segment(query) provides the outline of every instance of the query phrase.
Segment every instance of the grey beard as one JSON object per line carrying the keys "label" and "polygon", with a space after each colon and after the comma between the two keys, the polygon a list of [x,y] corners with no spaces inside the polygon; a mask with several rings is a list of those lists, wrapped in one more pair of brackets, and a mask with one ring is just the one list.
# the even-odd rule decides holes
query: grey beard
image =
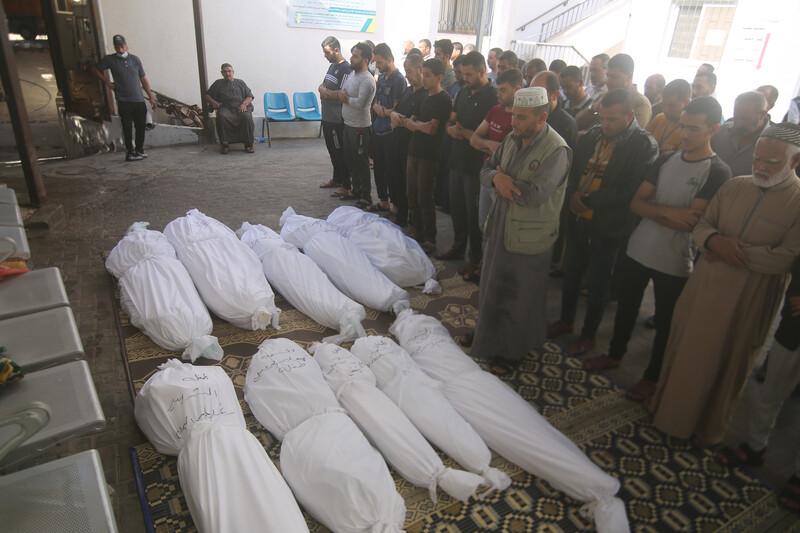
{"label": "grey beard", "polygon": [[788,161],[783,169],[770,177],[769,179],[762,179],[753,175],[751,178],[755,185],[761,188],[771,188],[783,182],[794,174],[794,170],[790,167]]}

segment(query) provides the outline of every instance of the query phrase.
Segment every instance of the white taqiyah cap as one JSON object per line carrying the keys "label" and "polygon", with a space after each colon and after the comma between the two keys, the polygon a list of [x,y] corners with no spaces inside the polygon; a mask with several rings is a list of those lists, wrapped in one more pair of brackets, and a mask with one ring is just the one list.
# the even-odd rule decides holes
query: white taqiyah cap
{"label": "white taqiyah cap", "polygon": [[545,88],[541,87],[530,87],[526,88],[520,89],[515,93],[514,107],[532,108],[547,105],[548,101],[547,92]]}

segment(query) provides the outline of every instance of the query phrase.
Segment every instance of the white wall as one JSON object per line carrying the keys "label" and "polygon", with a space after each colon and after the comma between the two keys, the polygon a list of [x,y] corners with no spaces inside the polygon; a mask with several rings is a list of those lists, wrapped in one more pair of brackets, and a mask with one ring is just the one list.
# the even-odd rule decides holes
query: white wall
{"label": "white wall", "polygon": [[[267,91],[280,92],[315,91],[329,65],[322,55],[320,44],[327,35],[335,35],[341,42],[348,58],[350,46],[363,39],[387,43],[399,58],[404,39],[437,38],[439,0],[377,0],[376,33],[365,33],[287,27],[287,0],[203,0],[203,13],[209,83],[216,79],[221,62],[233,63],[237,75],[248,83],[256,96],[256,116],[263,116],[263,94]],[[800,34],[796,30],[800,14],[800,3],[795,0],[769,0],[769,9],[764,9],[764,0],[740,0],[724,56],[718,68],[718,95],[726,116],[732,115],[733,98],[741,92],[769,82],[779,88],[781,96],[773,113],[774,118],[782,117],[800,84],[795,53],[800,47]],[[131,52],[141,57],[153,89],[188,103],[200,103],[200,97],[191,0],[99,0],[108,52],[113,52],[110,40],[115,33],[126,35]],[[672,31],[668,24],[671,0],[616,0],[591,19],[572,28],[551,42],[573,45],[587,57],[607,50],[623,41],[623,51],[632,55],[637,65],[634,80],[641,89],[648,74],[660,72],[669,80],[680,77],[691,81],[699,62],[673,59],[666,56]],[[539,30],[533,28],[559,11],[555,11],[522,32],[514,32],[515,28],[556,4],[558,0],[496,0],[491,35],[484,40],[483,53],[493,46],[508,48],[512,39],[522,39]],[[761,68],[737,60],[737,43],[744,39],[745,28],[756,23],[768,28],[772,34]],[[316,135],[316,124],[284,124],[274,126],[275,135]],[[441,34],[463,43],[474,42],[474,36]],[[577,4],[579,0],[570,0],[564,10]]]}
{"label": "white wall", "polygon": [[[625,41],[625,36],[628,31],[631,12],[631,2],[627,0],[619,0],[606,6],[591,17],[549,40],[548,43],[569,45],[574,46],[585,58],[590,59],[595,55],[610,51],[620,43]],[[632,55],[634,50],[624,50]]]}
{"label": "white wall", "polygon": [[199,103],[199,80],[191,0],[172,0],[168,1],[146,0],[127,1],[121,0],[99,0],[98,5],[100,9],[106,48],[105,53],[114,53],[112,38],[117,33],[126,37],[130,52],[141,59],[148,79],[153,89],[189,104]]}
{"label": "white wall", "polygon": [[[367,33],[320,29],[295,28],[287,26],[287,1],[269,0],[203,0],[202,5],[208,78],[209,84],[219,77],[219,67],[224,61],[232,64],[238,78],[244,79],[255,95],[255,116],[264,117],[263,96],[265,92],[285,92],[291,97],[292,92],[315,91],[322,80],[329,64],[322,54],[320,43],[330,34],[340,39],[346,59],[352,45],[366,38],[378,43],[385,39],[387,13],[385,3],[394,4],[388,13],[421,37],[430,31],[430,18],[421,9],[426,8],[431,12],[430,2],[422,0],[407,0],[403,3],[386,0],[377,0],[376,33]],[[141,58],[153,89],[190,104],[201,102],[191,0],[139,0],[132,2],[117,0],[100,0],[104,32],[108,39],[120,32],[128,39],[130,51]],[[271,124],[272,136],[313,136],[317,134],[319,124]],[[389,42],[393,50],[400,52],[403,32],[396,30],[390,33],[397,42]],[[260,132],[261,120],[256,120],[256,130]],[[107,50],[113,52],[110,41]]]}
{"label": "white wall", "polygon": [[[788,108],[790,100],[797,95],[800,88],[800,69],[796,53],[800,48],[800,32],[796,31],[800,23],[800,3],[795,0],[770,0],[768,10],[763,0],[740,0],[736,12],[727,44],[717,72],[719,78],[717,92],[724,109],[729,108],[727,116],[731,116],[735,97],[742,92],[767,84],[773,85],[779,90],[780,96],[771,114],[773,121],[781,121]],[[752,47],[746,44],[750,38],[767,32],[771,34],[765,49],[761,46]],[[758,63],[762,48],[764,53],[759,68]]]}
{"label": "white wall", "polygon": [[[781,94],[772,113],[773,120],[780,120],[788,108],[789,100],[796,95],[800,85],[800,72],[797,67],[796,50],[800,49],[800,34],[796,31],[800,19],[800,4],[795,0],[769,0],[769,9],[764,9],[764,0],[739,0],[722,59],[715,67],[718,78],[717,95],[726,117],[732,116],[734,99],[738,94],[765,84],[775,85]],[[573,27],[551,41],[572,45],[588,57],[607,50],[622,40],[622,51],[631,55],[636,63],[634,81],[641,91],[647,77],[654,73],[662,73],[668,81],[679,78],[692,81],[697,68],[703,61],[671,58],[667,56],[674,28],[674,19],[670,17],[671,0],[619,0],[605,8],[589,20]],[[744,61],[742,49],[748,39],[759,32],[751,28],[763,28],[771,34],[760,68],[756,68],[758,57],[753,58],[753,50],[749,52],[750,61]],[[652,24],[657,20],[662,24]],[[756,49],[755,56],[761,52]]]}
{"label": "white wall", "polygon": [[[542,23],[543,23],[578,4],[583,0],[566,0],[566,6],[564,0],[511,0],[510,11],[505,31],[505,35],[507,42],[504,48],[508,48],[511,40],[523,41],[522,40],[538,41]],[[519,31],[515,29],[535,18],[539,17],[533,23],[528,24],[524,30]],[[552,12],[540,17],[544,13],[552,8],[556,8]]]}

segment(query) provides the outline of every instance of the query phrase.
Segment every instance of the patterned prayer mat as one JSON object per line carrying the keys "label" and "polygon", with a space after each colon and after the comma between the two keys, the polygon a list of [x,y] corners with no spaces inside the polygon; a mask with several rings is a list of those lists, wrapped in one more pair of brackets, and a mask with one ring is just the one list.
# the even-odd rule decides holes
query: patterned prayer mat
{"label": "patterned prayer mat", "polygon": [[[709,453],[668,438],[650,425],[650,416],[641,405],[626,400],[623,391],[604,376],[583,371],[580,360],[562,354],[560,345],[548,343],[539,352],[532,352],[506,381],[583,450],[596,464],[621,481],[620,497],[625,501],[632,532],[757,532],[800,531],[800,522],[779,508],[774,493],[745,472],[720,467]],[[409,533],[548,532],[594,531],[592,520],[581,515],[581,503],[573,500],[495,454],[492,464],[512,476],[512,487],[479,500],[474,498],[464,504],[441,492],[436,506],[429,498],[427,489],[414,486],[393,472],[396,487],[407,503],[406,528]],[[276,303],[282,310],[280,331],[245,331],[214,318],[214,331],[226,353],[220,364],[236,385],[249,430],[263,443],[271,459],[279,466],[280,443],[255,420],[241,396],[249,360],[266,337],[287,337],[305,347],[331,333],[277,296]],[[151,532],[196,532],[178,480],[176,458],[158,454],[148,442],[131,449],[146,524]],[[420,290],[410,289],[413,309],[440,319],[455,337],[473,329],[477,312],[477,285],[464,282],[453,268],[436,262],[444,294],[437,296],[422,295]],[[114,295],[117,319],[133,395],[164,361],[181,355],[163,350],[131,324],[118,305],[118,293]],[[387,335],[392,316],[368,309],[364,326],[368,334]],[[311,533],[329,531],[306,514]],[[440,453],[447,466],[458,467],[450,458]],[[197,364],[210,364],[200,359]]]}

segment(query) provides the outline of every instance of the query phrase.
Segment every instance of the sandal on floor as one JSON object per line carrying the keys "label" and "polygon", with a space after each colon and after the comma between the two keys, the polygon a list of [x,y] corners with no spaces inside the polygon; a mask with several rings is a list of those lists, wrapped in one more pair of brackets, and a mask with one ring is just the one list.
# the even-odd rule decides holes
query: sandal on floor
{"label": "sandal on floor", "polygon": [[608,354],[603,354],[603,355],[585,360],[583,364],[583,368],[590,371],[599,371],[619,367],[622,361],[613,359]]}
{"label": "sandal on floor", "polygon": [[358,198],[358,196],[353,193],[353,192],[349,190],[340,195],[340,200],[345,201],[353,200]]}
{"label": "sandal on floor", "polygon": [[519,362],[501,357],[495,357],[490,360],[490,369],[491,373],[499,377],[507,376],[514,372]]}
{"label": "sandal on floor", "polygon": [[474,331],[465,334],[461,336],[457,340],[458,344],[464,347],[471,347],[473,343],[475,334]]}
{"label": "sandal on floor", "polygon": [[800,512],[800,477],[793,475],[778,496],[779,503],[794,512]]}
{"label": "sandal on floor", "polygon": [[245,148],[245,152],[250,154],[255,153],[254,147],[252,146],[248,146],[246,147]]}
{"label": "sandal on floor", "polygon": [[466,272],[462,275],[462,279],[465,281],[474,283],[479,285],[481,274],[481,269],[479,265],[478,267]]}
{"label": "sandal on floor", "polygon": [[459,260],[464,258],[464,253],[459,253],[452,249],[446,251],[436,255],[436,259],[445,260]]}
{"label": "sandal on floor", "polygon": [[321,188],[339,188],[342,186],[341,184],[336,182],[332,179],[324,183],[319,186]]}
{"label": "sandal on floor", "polygon": [[421,246],[422,250],[428,255],[430,255],[435,249],[435,243],[434,243],[430,241],[426,241],[421,244]]}
{"label": "sandal on floor", "polygon": [[360,199],[355,203],[355,207],[362,209],[367,209],[372,205],[370,201],[364,199]]}
{"label": "sandal on floor", "polygon": [[480,264],[478,263],[474,263],[468,262],[459,270],[459,274],[463,276],[469,272],[471,272],[478,268],[480,268]]}
{"label": "sandal on floor", "polygon": [[721,449],[716,455],[716,460],[723,465],[730,467],[750,467],[763,465],[766,451],[766,448],[759,451],[755,451],[745,443],[741,443],[737,449],[726,446]]}
{"label": "sandal on floor", "polygon": [[390,208],[385,207],[378,203],[379,204],[374,204],[369,206],[365,209],[366,211],[374,213],[385,212],[390,212]]}
{"label": "sandal on floor", "polygon": [[692,435],[690,439],[690,443],[695,447],[708,450],[713,450],[719,446],[720,442],[711,443],[701,438],[696,435]]}
{"label": "sandal on floor", "polygon": [[400,219],[400,217],[396,215],[391,215],[386,217],[386,221],[387,220],[400,227],[404,227],[407,226],[407,222],[404,220]]}
{"label": "sandal on floor", "polygon": [[633,401],[642,402],[650,398],[655,394],[657,387],[657,383],[642,378],[630,389],[626,393],[626,398]]}
{"label": "sandal on floor", "polygon": [[221,149],[221,154],[228,154],[230,150],[230,148],[229,144],[222,144]]}

